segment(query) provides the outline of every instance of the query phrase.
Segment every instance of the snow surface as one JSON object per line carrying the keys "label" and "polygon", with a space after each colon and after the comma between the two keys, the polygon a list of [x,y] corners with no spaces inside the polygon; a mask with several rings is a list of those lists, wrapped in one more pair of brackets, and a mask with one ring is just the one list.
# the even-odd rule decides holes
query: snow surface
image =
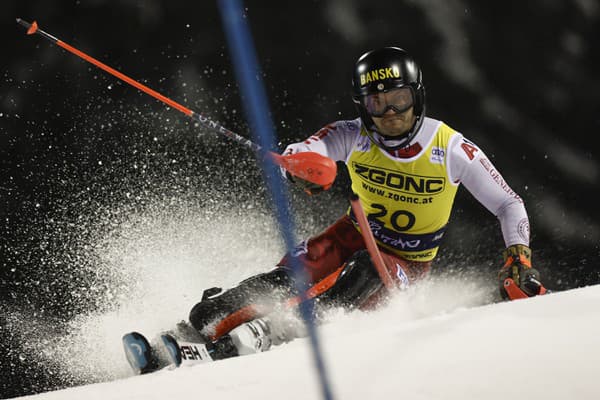
{"label": "snow surface", "polygon": [[[421,399],[600,399],[600,382],[598,372],[600,360],[600,285],[554,293],[546,296],[506,303],[460,306],[468,303],[468,291],[459,285],[429,287],[401,294],[386,308],[376,312],[335,315],[330,323],[318,328],[334,399],[357,399],[396,398],[416,400]],[[173,370],[163,370],[153,374],[120,378],[109,382],[93,384],[25,397],[42,400],[57,399],[129,399],[160,400],[177,398],[220,399],[278,399],[301,400],[322,398],[307,339],[300,339],[264,353]],[[126,362],[123,355],[116,364]]]}

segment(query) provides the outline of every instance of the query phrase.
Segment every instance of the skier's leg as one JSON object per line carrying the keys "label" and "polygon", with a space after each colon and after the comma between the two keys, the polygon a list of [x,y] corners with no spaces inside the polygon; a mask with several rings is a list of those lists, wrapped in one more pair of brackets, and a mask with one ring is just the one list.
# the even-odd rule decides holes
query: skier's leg
{"label": "skier's leg", "polygon": [[299,337],[304,337],[308,335],[304,321],[295,313],[295,310],[288,309],[273,312],[268,315],[244,323],[234,328],[227,334],[222,336],[212,344],[217,351],[214,352],[217,358],[226,358],[234,356],[252,354],[269,350],[272,346],[276,346]]}
{"label": "skier's leg", "polygon": [[351,219],[345,215],[317,236],[313,237],[297,246],[291,254],[287,253],[277,265],[292,267],[292,258],[296,259],[304,268],[305,273],[307,274],[310,282],[319,282],[329,275],[342,265],[357,251],[365,248],[364,240],[355,227]]}
{"label": "skier's leg", "polygon": [[[237,286],[223,292],[212,290],[218,294],[210,296],[210,289],[201,301],[192,308],[189,318],[191,325],[205,337],[213,339],[222,335],[237,325],[261,316],[270,311],[273,307],[284,299],[293,296],[293,283],[290,270],[284,267],[279,267],[269,272],[256,275],[243,281]],[[223,326],[222,321],[229,316],[229,326]]]}
{"label": "skier's leg", "polygon": [[[351,256],[334,283],[328,290],[319,295],[316,302],[318,315],[328,308],[343,308],[347,310],[358,309],[373,309],[386,302],[389,297],[389,292],[384,286],[375,267],[372,262],[367,250],[360,250]],[[409,261],[395,254],[383,251],[381,254],[390,275],[396,282],[396,286],[401,290],[405,289],[427,276],[432,262],[423,262]]]}
{"label": "skier's leg", "polygon": [[200,303],[195,305],[190,314],[190,324],[208,339],[215,340],[241,324],[267,314],[275,307],[294,297],[296,293],[291,271],[292,263],[290,258],[294,258],[303,266],[308,276],[309,286],[322,280],[337,270],[356,250],[364,247],[364,242],[348,217],[344,216],[322,233],[302,243],[292,252],[283,257],[275,270],[249,278],[242,282],[238,286],[216,295],[219,291],[207,292]]}
{"label": "skier's leg", "polygon": [[[389,296],[366,250],[359,250],[341,267],[311,287],[306,293],[315,313],[315,322],[319,324],[325,321],[326,311],[332,308],[343,308],[347,310],[359,309],[363,310],[372,309],[386,301]],[[280,307],[267,315],[240,324],[214,342],[217,347],[227,349],[222,358],[268,351],[273,346],[307,335],[306,327],[299,315],[296,302],[291,299],[287,303],[289,307]],[[397,286],[402,289],[425,277],[430,269],[430,262],[421,262],[407,261],[397,255],[381,252],[386,266],[397,282]]]}
{"label": "skier's leg", "polygon": [[[316,323],[323,322],[323,313],[333,307],[342,307],[350,310],[358,307],[383,288],[383,284],[370,260],[369,254],[365,249],[355,253],[343,267],[321,281],[307,292],[309,299],[305,302],[312,302]],[[243,323],[232,330],[216,342],[235,346],[237,355],[243,355],[267,351],[274,345],[278,345],[307,335],[306,327],[299,315],[297,307],[290,307],[285,309],[278,309],[268,315]]]}
{"label": "skier's leg", "polygon": [[318,303],[320,308],[327,307],[335,307],[350,310],[361,307],[360,306],[377,292],[382,289],[383,284],[372,262],[367,250],[361,250],[352,255],[337,278],[333,286],[323,293],[318,296]]}
{"label": "skier's leg", "polygon": [[[316,285],[306,294],[310,298],[304,302],[312,302],[312,308],[315,313],[315,323],[322,323],[325,311],[333,307],[342,307],[349,310],[358,307],[383,288],[383,284],[371,262],[367,250],[358,252],[339,270],[321,281],[321,285]],[[267,315],[241,324],[219,339],[216,343],[236,347],[235,355],[244,355],[267,351],[272,347],[307,335],[306,326],[299,316],[297,305],[283,309],[278,309]]]}

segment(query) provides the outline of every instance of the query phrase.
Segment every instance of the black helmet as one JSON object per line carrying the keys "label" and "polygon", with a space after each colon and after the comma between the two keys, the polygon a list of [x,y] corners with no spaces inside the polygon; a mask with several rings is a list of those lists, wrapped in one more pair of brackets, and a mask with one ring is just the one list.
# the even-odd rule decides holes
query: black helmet
{"label": "black helmet", "polygon": [[412,57],[403,49],[396,47],[385,47],[380,49],[370,51],[360,56],[355,65],[353,80],[353,98],[363,122],[368,131],[376,130],[374,123],[364,104],[363,100],[367,95],[380,92],[385,92],[395,88],[407,87],[411,89],[414,101],[413,105],[416,122],[412,129],[402,139],[400,144],[391,148],[378,141],[374,142],[388,149],[394,150],[403,147],[409,143],[422,124],[425,113],[425,90],[422,80],[421,70]]}

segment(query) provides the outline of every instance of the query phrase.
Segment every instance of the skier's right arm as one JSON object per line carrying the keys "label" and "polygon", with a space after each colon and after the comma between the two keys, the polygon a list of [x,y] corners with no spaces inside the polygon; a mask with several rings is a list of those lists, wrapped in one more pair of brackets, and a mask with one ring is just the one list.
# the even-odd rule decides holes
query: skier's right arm
{"label": "skier's right arm", "polygon": [[[315,152],[332,159],[335,161],[345,161],[353,145],[354,139],[360,131],[360,119],[347,121],[337,121],[325,126],[305,140],[301,142],[294,143],[287,146],[282,155],[289,155],[304,152]],[[291,174],[283,168],[281,171],[283,176],[309,194],[316,194],[323,191],[323,187],[307,181]]]}

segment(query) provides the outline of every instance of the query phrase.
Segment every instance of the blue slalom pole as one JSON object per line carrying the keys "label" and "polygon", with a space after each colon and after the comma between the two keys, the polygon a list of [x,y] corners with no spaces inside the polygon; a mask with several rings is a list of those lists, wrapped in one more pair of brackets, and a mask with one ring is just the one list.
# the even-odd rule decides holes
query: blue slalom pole
{"label": "blue slalom pole", "polygon": [[[254,140],[258,142],[263,149],[272,150],[276,149],[274,127],[270,118],[266,92],[263,84],[250,30],[244,19],[242,2],[238,0],[218,0],[220,11],[236,75],[242,94],[245,98],[243,102]],[[277,216],[287,251],[291,252],[296,244],[294,233],[295,226],[292,219],[288,205],[288,195],[285,186],[280,183],[278,167],[261,156],[262,169],[266,183],[275,203]],[[332,400],[332,395],[314,322],[312,301],[305,301],[300,304],[300,310],[309,334],[314,361],[320,380],[324,400]],[[305,270],[295,257],[290,257],[297,291],[304,297],[306,285]]]}

